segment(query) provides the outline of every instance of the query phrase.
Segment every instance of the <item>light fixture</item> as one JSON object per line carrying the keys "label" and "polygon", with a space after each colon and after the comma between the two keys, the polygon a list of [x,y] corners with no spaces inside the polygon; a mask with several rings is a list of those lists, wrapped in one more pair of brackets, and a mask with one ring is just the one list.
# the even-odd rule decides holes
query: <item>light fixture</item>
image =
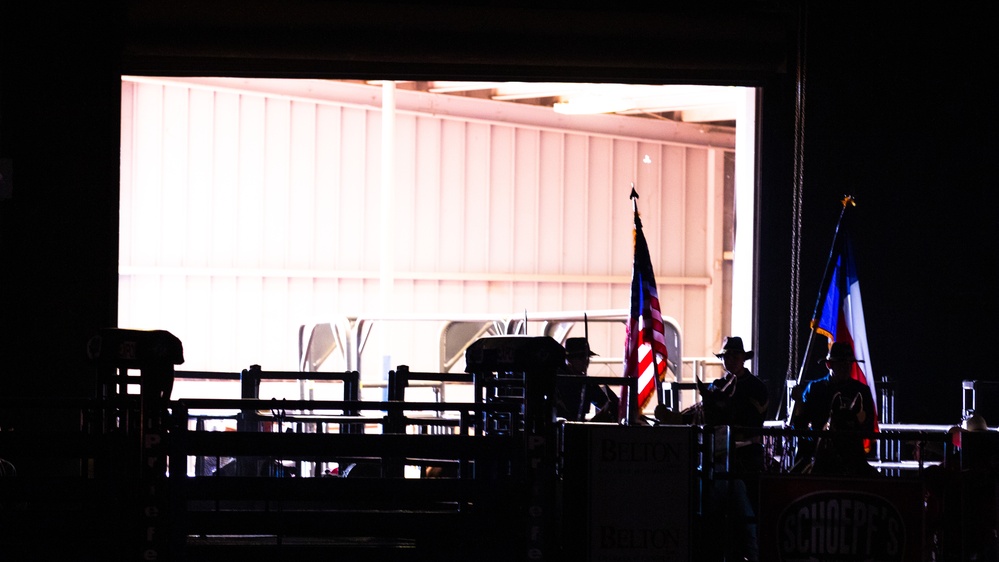
{"label": "light fixture", "polygon": [[564,100],[554,104],[553,108],[556,113],[567,115],[583,115],[607,113],[615,113],[632,109],[636,106],[633,101],[629,99],[611,96],[595,95],[581,95],[569,97]]}

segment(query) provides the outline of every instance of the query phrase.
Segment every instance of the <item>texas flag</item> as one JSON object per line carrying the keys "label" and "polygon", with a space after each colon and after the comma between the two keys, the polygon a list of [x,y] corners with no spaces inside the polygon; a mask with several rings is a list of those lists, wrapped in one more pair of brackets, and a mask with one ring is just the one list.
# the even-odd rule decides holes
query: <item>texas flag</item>
{"label": "texas flag", "polygon": [[[856,360],[853,366],[851,377],[869,386],[877,410],[877,395],[872,364],[868,346],[859,282],[852,253],[851,239],[847,235],[842,241],[820,316],[813,322],[815,331],[827,337],[830,345],[834,342],[847,342],[852,346]],[[878,431],[879,419],[878,412],[874,411],[874,429]]]}

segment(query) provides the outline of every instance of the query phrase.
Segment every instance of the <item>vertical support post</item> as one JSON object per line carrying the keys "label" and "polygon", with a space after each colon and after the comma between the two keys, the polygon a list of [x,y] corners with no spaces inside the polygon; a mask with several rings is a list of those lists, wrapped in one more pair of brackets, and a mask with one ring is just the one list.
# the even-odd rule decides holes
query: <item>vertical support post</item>
{"label": "vertical support post", "polygon": [[[404,393],[408,380],[409,368],[405,365],[399,365],[396,370],[389,371],[387,393],[389,402],[394,404],[404,401]],[[405,434],[405,421],[404,411],[398,407],[392,407],[386,413],[385,434]],[[400,478],[404,477],[404,463],[400,457],[385,455],[382,459],[382,472],[385,477]]]}
{"label": "vertical support post", "polygon": [[[186,548],[187,529],[184,524],[187,518],[183,516],[187,508],[187,503],[184,482],[187,477],[187,461],[189,412],[187,407],[181,401],[173,405],[173,430],[168,446],[168,461],[171,468],[168,478],[170,483],[170,509],[171,519],[169,540],[170,544],[169,551],[173,559],[178,560],[184,559],[183,554]],[[204,471],[200,456],[195,468],[200,468]]]}
{"label": "vertical support post", "polygon": [[[255,364],[246,369],[242,370],[240,374],[241,392],[241,399],[254,400],[259,399],[259,387],[262,376],[261,366]],[[237,423],[237,432],[260,432],[260,424],[256,410],[252,408],[242,408]],[[239,476],[258,476],[258,459],[254,457],[239,457],[235,461]]]}
{"label": "vertical support post", "polygon": [[388,401],[405,401],[405,393],[408,383],[409,367],[406,365],[399,365],[396,370],[389,371],[388,388]]}
{"label": "vertical support post", "polygon": [[246,399],[259,399],[259,388],[262,371],[260,365],[251,365],[248,369],[241,371],[241,398]]}
{"label": "vertical support post", "polygon": [[[349,371],[344,374],[344,401],[356,402],[360,400],[360,376],[358,371]],[[344,433],[363,433],[363,423],[357,423],[349,422],[342,426]],[[355,408],[352,407],[345,409],[344,414],[348,416],[358,416],[360,412]]]}
{"label": "vertical support post", "polygon": [[[241,391],[240,398],[255,400],[259,398],[259,388],[262,371],[260,365],[252,365],[247,369],[241,370],[240,377]],[[240,413],[240,417],[237,424],[238,431],[259,432],[259,427],[255,410],[251,408],[243,408]]]}

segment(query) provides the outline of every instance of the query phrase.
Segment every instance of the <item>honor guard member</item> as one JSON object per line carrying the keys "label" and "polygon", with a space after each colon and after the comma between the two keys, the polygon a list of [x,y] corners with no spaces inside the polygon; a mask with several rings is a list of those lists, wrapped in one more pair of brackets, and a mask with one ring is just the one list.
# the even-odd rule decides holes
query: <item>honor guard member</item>
{"label": "honor guard member", "polygon": [[719,379],[711,383],[712,387],[727,394],[724,417],[725,421],[732,429],[731,440],[734,468],[738,472],[758,473],[764,469],[764,453],[761,434],[757,431],[748,431],[739,429],[761,430],[769,403],[767,386],[745,366],[745,362],[753,357],[753,350],[745,350],[742,338],[733,336],[725,339],[721,348],[715,355],[723,361],[724,375]]}
{"label": "honor guard member", "polygon": [[[616,394],[607,386],[590,383],[581,383],[561,378],[556,384],[556,411],[558,416],[570,421],[616,422],[618,418],[618,408],[619,400]],[[586,376],[590,362],[590,357],[598,355],[591,351],[586,338],[567,338],[565,343],[566,355],[566,365],[558,374],[563,375]],[[593,417],[587,420],[591,405],[597,409]]]}

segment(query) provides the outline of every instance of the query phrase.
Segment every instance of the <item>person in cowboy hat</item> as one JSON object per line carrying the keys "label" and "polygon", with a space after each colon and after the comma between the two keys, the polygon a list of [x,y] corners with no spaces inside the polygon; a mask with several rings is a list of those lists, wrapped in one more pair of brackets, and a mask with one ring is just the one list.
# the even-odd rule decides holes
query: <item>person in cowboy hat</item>
{"label": "person in cowboy hat", "polygon": [[[617,422],[619,397],[607,386],[580,382],[570,379],[560,378],[556,384],[556,412],[558,416],[570,421],[594,421]],[[558,374],[567,375],[586,376],[591,357],[598,355],[590,349],[587,339],[582,337],[567,338],[564,345],[566,352],[566,365]],[[593,417],[587,420],[591,405],[597,409]]]}
{"label": "person in cowboy hat", "polygon": [[[847,429],[863,432],[873,432],[875,405],[870,389],[867,385],[853,378],[851,374],[854,364],[862,362],[856,359],[851,345],[847,342],[835,342],[830,345],[827,355],[823,361],[828,371],[825,376],[807,383],[796,402],[790,421],[790,428],[817,431],[828,429]],[[816,440],[805,437],[798,439],[798,451],[796,465],[816,461],[815,454]],[[840,466],[834,470],[866,473],[868,466],[865,459],[862,466],[859,462],[854,466]],[[861,438],[861,452],[863,447]]]}
{"label": "person in cowboy hat", "polygon": [[[723,361],[724,372],[723,376],[709,384],[708,391],[721,401],[717,413],[719,425],[758,429],[762,428],[769,401],[767,386],[745,366],[745,362],[753,357],[753,351],[745,349],[742,337],[732,336],[724,339],[720,350],[714,355]],[[737,470],[757,472],[762,470],[763,453],[760,434],[752,431],[743,432],[732,431],[733,445],[742,458],[736,458]],[[761,446],[740,450],[752,444]]]}
{"label": "person in cowboy hat", "polygon": [[711,489],[708,493],[710,512],[715,515],[728,510],[730,520],[738,522],[726,545],[717,545],[743,560],[758,560],[759,551],[756,525],[754,521],[759,508],[758,493],[758,479],[766,464],[761,432],[769,402],[768,391],[765,383],[758,378],[745,366],[745,362],[753,357],[753,350],[746,350],[741,337],[731,336],[724,339],[721,347],[714,355],[723,361],[724,375],[709,385],[698,384],[705,410],[705,425],[730,425],[730,456],[732,473],[739,476]]}

